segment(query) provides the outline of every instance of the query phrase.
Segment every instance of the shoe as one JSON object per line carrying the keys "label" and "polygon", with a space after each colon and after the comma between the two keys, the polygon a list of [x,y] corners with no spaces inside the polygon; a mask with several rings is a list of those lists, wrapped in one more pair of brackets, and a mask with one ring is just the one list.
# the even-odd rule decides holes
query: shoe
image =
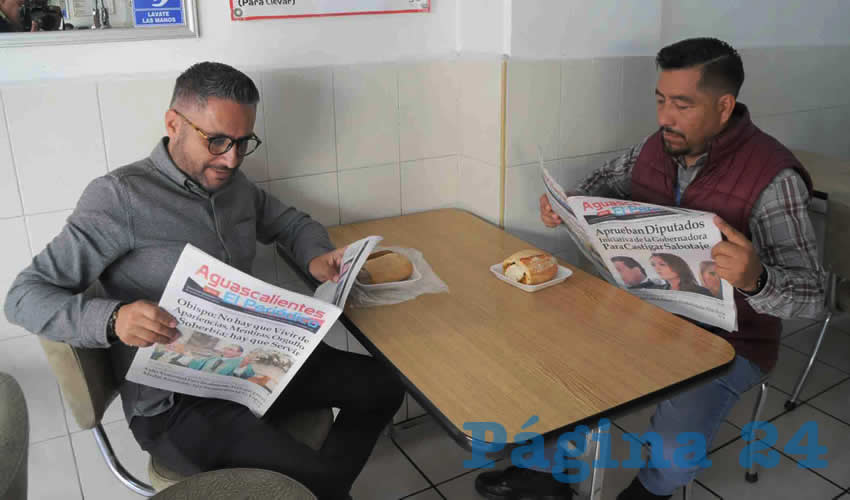
{"label": "shoe", "polygon": [[512,466],[503,470],[480,473],[475,480],[475,488],[478,493],[489,500],[570,500],[574,496],[569,484],[558,482],[551,474]]}
{"label": "shoe", "polygon": [[629,486],[616,497],[616,500],[661,500],[670,499],[672,495],[663,496],[655,495],[647,490],[636,476]]}

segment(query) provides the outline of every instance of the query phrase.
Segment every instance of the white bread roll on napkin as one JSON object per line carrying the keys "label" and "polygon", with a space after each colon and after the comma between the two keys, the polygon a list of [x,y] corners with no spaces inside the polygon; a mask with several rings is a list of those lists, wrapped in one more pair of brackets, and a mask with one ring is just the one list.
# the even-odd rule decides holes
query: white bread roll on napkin
{"label": "white bread roll on napkin", "polygon": [[526,249],[514,253],[503,261],[502,266],[504,274],[509,278],[520,283],[531,285],[543,283],[552,279],[556,275],[558,268],[556,259],[551,255],[543,251],[538,250]]}

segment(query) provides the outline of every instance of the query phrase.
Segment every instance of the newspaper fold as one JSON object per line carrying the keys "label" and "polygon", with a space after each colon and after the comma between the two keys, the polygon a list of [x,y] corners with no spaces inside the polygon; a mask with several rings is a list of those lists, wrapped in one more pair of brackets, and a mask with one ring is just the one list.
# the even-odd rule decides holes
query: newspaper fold
{"label": "newspaper fold", "polygon": [[733,287],[727,282],[718,278],[711,254],[712,247],[723,239],[714,222],[714,214],[698,211],[602,197],[568,196],[544,166],[541,156],[539,161],[547,198],[553,210],[559,215],[568,234],[586,258],[592,262],[603,278],[637,296],[670,312],[732,332],[737,330],[737,318]]}
{"label": "newspaper fold", "polygon": [[339,317],[357,273],[381,237],[372,236],[350,244],[344,252],[339,282],[323,284],[315,297],[305,296],[261,281],[214,258],[191,245],[186,245],[169,279],[158,305],[177,318],[180,337],[169,345],[158,344],[138,350],[126,376],[128,380],[148,386],[191,395],[229,400],[244,405],[261,417],[277,398]]}

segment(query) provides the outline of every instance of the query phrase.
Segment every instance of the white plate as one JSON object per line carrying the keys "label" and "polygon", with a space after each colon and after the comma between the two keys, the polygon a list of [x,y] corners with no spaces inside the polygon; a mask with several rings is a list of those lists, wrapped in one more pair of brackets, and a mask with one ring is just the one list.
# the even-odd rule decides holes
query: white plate
{"label": "white plate", "polygon": [[422,278],[422,276],[414,264],[413,271],[409,279],[402,281],[391,282],[375,284],[365,284],[355,280],[355,285],[365,290],[377,290],[398,289],[410,286]]}
{"label": "white plate", "polygon": [[549,281],[534,285],[523,284],[515,281],[505,276],[502,270],[502,263],[498,263],[490,267],[491,272],[498,278],[505,282],[528,292],[534,292],[557,284],[562,282],[572,275],[572,271],[569,269],[559,265],[556,275]]}

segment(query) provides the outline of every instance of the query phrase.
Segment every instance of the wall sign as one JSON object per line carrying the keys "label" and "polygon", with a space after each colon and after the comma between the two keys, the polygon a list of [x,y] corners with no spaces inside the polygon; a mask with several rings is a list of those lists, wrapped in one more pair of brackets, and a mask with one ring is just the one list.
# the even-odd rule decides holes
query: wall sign
{"label": "wall sign", "polygon": [[182,0],[133,0],[134,20],[134,26],[139,27],[167,26],[184,25],[184,13]]}
{"label": "wall sign", "polygon": [[312,17],[401,13],[430,12],[430,0],[230,0],[231,16],[232,21]]}

